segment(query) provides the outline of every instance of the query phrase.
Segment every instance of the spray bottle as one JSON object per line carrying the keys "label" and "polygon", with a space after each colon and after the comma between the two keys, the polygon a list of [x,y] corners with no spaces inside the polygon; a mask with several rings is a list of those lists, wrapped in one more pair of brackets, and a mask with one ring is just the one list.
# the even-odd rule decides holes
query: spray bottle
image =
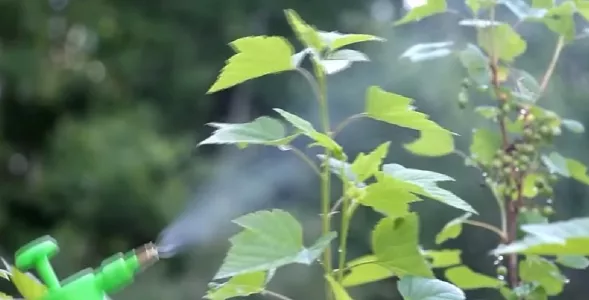
{"label": "spray bottle", "polygon": [[49,236],[44,236],[26,245],[16,252],[15,266],[19,269],[25,271],[34,268],[39,274],[40,278],[47,287],[47,292],[39,300],[100,300],[107,299],[107,295],[115,292],[132,283],[136,274],[159,260],[158,248],[152,243],[148,243],[125,254],[119,253],[103,261],[100,268],[96,270],[89,268],[81,271],[60,282],[51,265],[49,259],[59,251],[59,247],[54,239]]}

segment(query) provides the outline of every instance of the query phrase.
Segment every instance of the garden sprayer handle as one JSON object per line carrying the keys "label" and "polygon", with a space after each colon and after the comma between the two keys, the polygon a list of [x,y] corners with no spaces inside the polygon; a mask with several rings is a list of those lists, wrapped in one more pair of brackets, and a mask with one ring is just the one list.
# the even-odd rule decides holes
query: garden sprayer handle
{"label": "garden sprayer handle", "polygon": [[24,246],[16,252],[15,265],[18,269],[25,271],[29,269],[35,268],[39,274],[42,281],[51,289],[60,288],[60,283],[49,261],[49,258],[55,255],[59,250],[57,243],[54,239],[49,236],[44,236],[37,239]]}

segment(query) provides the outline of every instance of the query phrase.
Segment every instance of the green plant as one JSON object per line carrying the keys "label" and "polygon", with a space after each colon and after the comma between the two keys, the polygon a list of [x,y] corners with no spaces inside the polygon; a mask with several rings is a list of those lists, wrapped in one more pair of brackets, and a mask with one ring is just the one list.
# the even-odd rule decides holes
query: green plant
{"label": "green plant", "polygon": [[[413,61],[457,53],[468,74],[459,102],[465,106],[470,90],[493,94],[499,105],[478,107],[474,110],[499,124],[500,133],[478,128],[474,133],[470,157],[454,148],[454,133],[443,128],[415,109],[412,99],[372,86],[367,89],[365,112],[350,117],[332,129],[329,117],[326,77],[345,69],[355,62],[369,61],[365,53],[343,48],[354,43],[384,40],[375,36],[321,31],[306,23],[292,10],[285,11],[288,21],[304,49],[296,53],[285,38],[274,36],[243,37],[230,44],[237,53],[230,58],[209,93],[215,92],[261,76],[294,70],[307,80],[317,99],[321,117],[320,131],[304,119],[281,109],[274,109],[280,118],[260,117],[249,123],[234,124],[212,123],[216,131],[200,144],[234,144],[243,148],[251,144],[275,146],[296,154],[316,172],[321,182],[321,205],[322,234],[312,246],[303,246],[301,224],[290,214],[282,210],[258,211],[234,220],[244,230],[231,238],[231,248],[214,279],[226,281],[212,284],[206,298],[223,299],[259,293],[281,299],[290,299],[265,288],[278,267],[294,263],[310,265],[319,260],[324,271],[327,299],[351,299],[345,288],[395,276],[399,278],[398,290],[405,299],[466,299],[463,290],[489,287],[498,289],[506,299],[543,299],[561,291],[565,280],[553,262],[539,255],[558,255],[557,263],[567,266],[585,266],[589,239],[589,218],[549,223],[534,210],[523,213],[520,208],[529,206],[533,199],[550,194],[554,173],[589,183],[585,167],[579,162],[554,153],[541,155],[562,126],[578,132],[583,130],[581,123],[565,119],[536,105],[554,69],[556,57],[540,85],[527,73],[510,66],[514,59],[525,51],[526,43],[510,25],[494,20],[495,1],[467,0],[475,15],[481,10],[490,12],[490,20],[464,20],[460,23],[478,30],[478,46],[455,47],[452,42],[415,45],[403,55]],[[474,165],[487,174],[487,183],[500,206],[501,225],[497,226],[470,219],[477,213],[472,206],[437,183],[454,180],[443,174],[405,167],[394,163],[383,163],[391,143],[387,142],[350,160],[336,140],[337,133],[357,118],[368,118],[419,131],[421,138],[403,146],[412,153],[423,156],[439,156],[457,153],[465,157],[468,165]],[[476,226],[495,232],[504,242],[492,254],[509,256],[507,267],[498,267],[499,277],[479,274],[461,263],[460,250],[423,250],[418,245],[419,216],[410,210],[410,204],[424,198],[436,200],[463,211],[464,215],[448,223],[436,237],[437,244],[458,236],[464,224]],[[361,206],[372,208],[383,216],[371,233],[372,254],[348,261],[346,251],[348,230],[354,214]],[[587,7],[587,2],[569,1],[561,6],[546,8],[542,17],[534,7],[527,10],[535,20],[562,34],[555,58],[566,42],[575,38],[569,32],[571,19],[576,7]],[[445,1],[431,1],[412,10],[395,25],[406,24],[447,10]],[[312,140],[310,145],[324,148],[318,164],[290,143],[299,136]],[[332,175],[343,181],[341,195],[333,197],[330,193]],[[528,235],[523,240],[515,241],[520,220],[533,220],[545,223],[524,225],[520,229]],[[452,284],[434,278],[432,268],[448,268],[444,274]],[[300,64],[306,57],[311,61],[312,71],[305,70]],[[336,258],[332,257],[333,242],[339,234]],[[332,218],[341,217],[340,228],[332,228]],[[519,262],[515,253],[525,253],[525,259]],[[514,77],[515,85],[509,85],[507,75]],[[283,121],[291,125],[293,130],[287,132]],[[508,284],[500,277],[509,273]]]}

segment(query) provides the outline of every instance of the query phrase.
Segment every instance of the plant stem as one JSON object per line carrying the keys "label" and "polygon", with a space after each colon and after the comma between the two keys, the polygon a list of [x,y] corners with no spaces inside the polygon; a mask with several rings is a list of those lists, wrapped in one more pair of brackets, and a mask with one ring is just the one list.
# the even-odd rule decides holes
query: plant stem
{"label": "plant stem", "polygon": [[347,118],[337,125],[331,135],[334,139],[344,128],[355,120],[362,118],[365,115],[362,113],[358,114],[356,114],[351,116]]}
{"label": "plant stem", "polygon": [[262,293],[264,295],[270,296],[276,298],[276,299],[285,300],[294,300],[284,295],[274,292],[268,290],[264,290]]}
{"label": "plant stem", "polygon": [[540,93],[543,93],[547,87],[549,81],[555,69],[557,63],[560,56],[560,54],[565,45],[563,36],[560,36],[557,42],[554,53],[547,69],[542,79],[540,86]]}
{"label": "plant stem", "polygon": [[[341,222],[340,241],[339,245],[338,254],[339,254],[338,261],[339,265],[338,266],[338,270],[343,270],[345,267],[346,257],[347,241],[350,223],[352,214],[349,211],[349,206],[351,199],[346,199],[344,196],[341,217],[342,215]],[[341,283],[343,279],[344,272],[337,272],[337,280]]]}
{"label": "plant stem", "polygon": [[298,157],[306,163],[317,175],[321,177],[322,176],[320,171],[319,169],[313,161],[299,149],[295,147],[291,146],[289,146],[291,151]]}
{"label": "plant stem", "polygon": [[495,233],[500,237],[502,241],[505,241],[507,238],[504,231],[490,224],[478,221],[472,220],[465,220],[463,223],[478,227],[485,229],[486,229]]}

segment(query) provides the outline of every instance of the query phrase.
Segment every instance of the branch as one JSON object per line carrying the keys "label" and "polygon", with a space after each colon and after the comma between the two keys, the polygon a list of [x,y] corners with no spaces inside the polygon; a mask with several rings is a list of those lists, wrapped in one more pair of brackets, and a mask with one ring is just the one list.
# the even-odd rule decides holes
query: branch
{"label": "branch", "polygon": [[501,238],[502,242],[506,242],[507,241],[507,237],[505,233],[500,229],[497,227],[490,224],[478,221],[472,220],[466,220],[462,223],[467,224],[481,228],[491,231],[495,233]]}
{"label": "branch", "polygon": [[544,75],[540,85],[540,93],[543,93],[547,87],[549,81],[555,69],[557,63],[560,56],[560,54],[565,45],[563,36],[560,36],[556,45],[556,47],[550,63]]}
{"label": "branch", "polygon": [[262,295],[270,296],[276,298],[276,299],[285,300],[294,300],[284,295],[274,292],[268,290],[264,290],[262,293]]}

